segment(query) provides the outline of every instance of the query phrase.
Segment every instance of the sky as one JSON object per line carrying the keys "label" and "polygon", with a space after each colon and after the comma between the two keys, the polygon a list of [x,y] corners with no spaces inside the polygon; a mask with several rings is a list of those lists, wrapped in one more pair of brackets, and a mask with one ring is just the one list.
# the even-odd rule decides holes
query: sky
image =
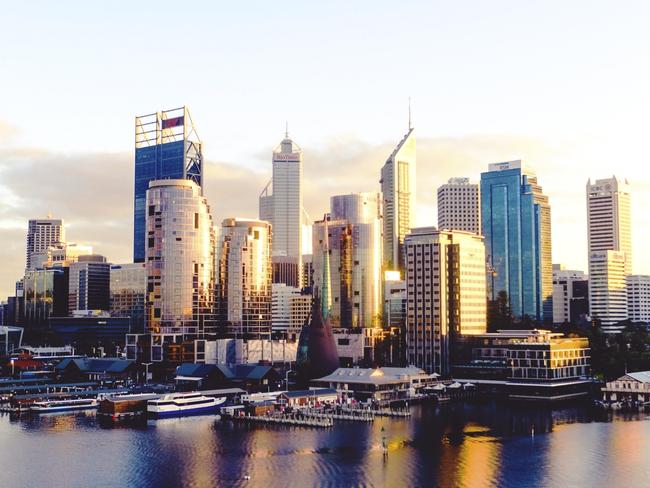
{"label": "sky", "polygon": [[69,242],[88,243],[114,263],[130,261],[132,246],[134,116],[187,105],[204,145],[206,179],[204,186],[216,223],[231,215],[257,217],[257,198],[271,174],[271,150],[281,140],[287,120],[291,137],[304,149],[305,207],[313,219],[322,217],[331,195],[361,191],[377,191],[380,167],[407,129],[409,96],[418,148],[417,185],[417,225],[436,225],[435,190],[451,176],[468,176],[476,182],[489,163],[519,159],[535,169],[552,208],[553,261],[586,270],[586,179],[622,176],[632,183],[634,273],[650,274],[650,258],[644,251],[650,234],[650,178],[647,136],[650,107],[650,37],[647,33],[650,3],[639,1],[407,1],[392,1],[316,2],[164,2],[3,2],[0,44],[0,301],[10,294],[23,271],[27,220],[51,215],[65,220]]}

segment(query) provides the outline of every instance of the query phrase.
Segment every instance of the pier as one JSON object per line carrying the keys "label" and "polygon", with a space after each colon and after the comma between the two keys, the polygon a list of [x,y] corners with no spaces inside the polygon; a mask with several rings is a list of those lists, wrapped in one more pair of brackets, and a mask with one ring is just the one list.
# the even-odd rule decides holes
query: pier
{"label": "pier", "polygon": [[333,419],[330,417],[317,417],[312,415],[294,414],[273,414],[275,415],[261,416],[234,416],[232,420],[247,421],[255,423],[260,423],[284,425],[289,425],[309,427],[315,427],[328,428],[333,426]]}

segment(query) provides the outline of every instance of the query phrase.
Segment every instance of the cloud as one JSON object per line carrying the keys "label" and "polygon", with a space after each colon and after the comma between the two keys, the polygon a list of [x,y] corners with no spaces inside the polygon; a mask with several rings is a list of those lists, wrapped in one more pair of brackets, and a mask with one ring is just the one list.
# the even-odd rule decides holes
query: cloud
{"label": "cloud", "polygon": [[[96,252],[106,255],[111,262],[128,262],[132,255],[133,157],[130,153],[95,153],[66,155],[30,148],[0,148],[0,243],[0,299],[12,292],[14,282],[23,273],[25,236],[28,219],[42,217],[49,213],[66,221],[68,241],[93,244]],[[418,225],[436,225],[436,188],[452,176],[467,176],[476,182],[489,163],[518,159],[536,169],[541,185],[550,198],[552,210],[554,261],[582,268],[586,266],[585,186],[587,178],[608,177],[615,171],[617,175],[629,177],[633,185],[633,235],[637,257],[635,267],[648,271],[650,263],[639,251],[650,236],[650,222],[641,209],[650,206],[650,179],[630,157],[613,166],[611,157],[617,153],[605,151],[592,141],[548,142],[528,137],[504,134],[500,135],[471,135],[460,137],[417,137],[417,183]],[[305,207],[313,220],[318,219],[329,209],[329,196],[362,191],[379,191],[379,171],[398,141],[381,144],[370,144],[350,136],[342,136],[304,150]],[[258,169],[222,161],[206,160],[204,188],[216,224],[231,216],[258,217],[258,195],[271,177],[269,148],[259,151]]]}

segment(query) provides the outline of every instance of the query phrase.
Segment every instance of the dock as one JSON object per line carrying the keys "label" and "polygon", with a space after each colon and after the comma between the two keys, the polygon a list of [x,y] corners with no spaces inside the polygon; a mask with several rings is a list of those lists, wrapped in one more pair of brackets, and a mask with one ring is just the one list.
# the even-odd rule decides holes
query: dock
{"label": "dock", "polygon": [[333,426],[333,419],[330,417],[317,417],[310,415],[282,414],[274,414],[276,415],[260,416],[236,416],[232,418],[233,420],[257,423],[311,427],[329,428]]}
{"label": "dock", "polygon": [[312,416],[315,418],[319,418],[337,420],[345,421],[368,422],[374,422],[374,416],[371,412],[362,410],[339,411],[339,412],[334,411],[332,412],[313,410],[310,409],[305,411],[307,415]]}

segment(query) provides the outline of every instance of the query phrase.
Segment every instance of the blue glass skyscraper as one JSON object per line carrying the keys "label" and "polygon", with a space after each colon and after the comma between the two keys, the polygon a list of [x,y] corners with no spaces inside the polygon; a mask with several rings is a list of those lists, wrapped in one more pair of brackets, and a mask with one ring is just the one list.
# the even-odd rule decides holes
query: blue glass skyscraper
{"label": "blue glass skyscraper", "polygon": [[135,118],[135,174],[134,197],[134,228],[133,251],[134,262],[145,262],[146,199],[146,192],[151,181],[163,179],[190,179],[202,187],[203,160],[200,140],[193,125],[189,111],[186,107],[182,107]]}
{"label": "blue glass skyscraper", "polygon": [[522,169],[521,160],[503,163],[491,164],[488,172],[481,173],[481,222],[485,239],[486,257],[488,265],[488,277],[489,299],[494,300],[501,291],[507,292],[513,316],[517,318],[528,316],[534,320],[552,319],[552,278],[550,216],[550,208],[547,197],[543,195],[534,174]]}

